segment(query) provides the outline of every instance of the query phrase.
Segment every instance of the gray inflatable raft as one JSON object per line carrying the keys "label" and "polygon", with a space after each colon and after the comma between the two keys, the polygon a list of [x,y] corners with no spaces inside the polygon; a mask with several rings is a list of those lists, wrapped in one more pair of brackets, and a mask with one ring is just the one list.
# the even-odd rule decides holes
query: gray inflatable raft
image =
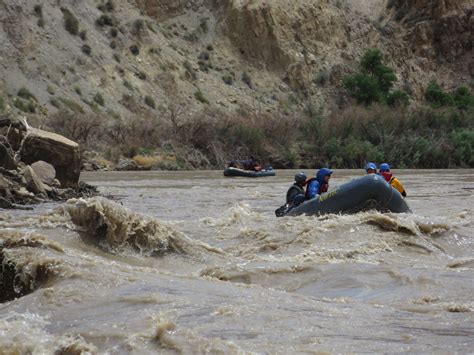
{"label": "gray inflatable raft", "polygon": [[405,200],[398,191],[388,184],[381,176],[374,174],[370,174],[344,184],[324,194],[320,195],[297,206],[286,210],[280,208],[275,211],[277,216],[316,215],[335,213],[339,213],[350,214],[368,210],[377,210],[383,212],[389,212],[398,213],[411,212]]}

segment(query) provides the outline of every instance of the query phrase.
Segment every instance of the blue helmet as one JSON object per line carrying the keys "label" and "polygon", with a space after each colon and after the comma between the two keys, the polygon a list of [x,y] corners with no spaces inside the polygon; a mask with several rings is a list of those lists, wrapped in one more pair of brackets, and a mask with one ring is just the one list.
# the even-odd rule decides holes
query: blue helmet
{"label": "blue helmet", "polygon": [[294,178],[296,183],[301,184],[305,182],[306,182],[307,176],[303,173],[305,172],[300,172],[296,174]]}
{"label": "blue helmet", "polygon": [[372,162],[368,162],[370,163],[367,163],[366,167],[366,171],[370,169],[372,170],[376,170],[376,165]]}
{"label": "blue helmet", "polygon": [[390,171],[390,167],[388,163],[382,163],[379,168],[381,173],[382,172]]}
{"label": "blue helmet", "polygon": [[328,168],[322,168],[317,172],[316,177],[317,181],[321,182],[323,181],[325,176],[331,175],[334,172]]}

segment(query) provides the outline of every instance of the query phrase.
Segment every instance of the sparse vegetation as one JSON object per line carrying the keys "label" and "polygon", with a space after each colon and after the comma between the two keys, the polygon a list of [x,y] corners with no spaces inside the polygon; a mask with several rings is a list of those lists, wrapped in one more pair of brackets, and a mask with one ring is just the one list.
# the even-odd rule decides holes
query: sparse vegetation
{"label": "sparse vegetation", "polygon": [[87,31],[85,30],[81,30],[79,33],[79,37],[84,41],[87,40]]}
{"label": "sparse vegetation", "polygon": [[98,104],[98,105],[103,106],[105,105],[105,101],[102,94],[101,93],[97,93],[94,96],[93,100]]}
{"label": "sparse vegetation", "polygon": [[222,80],[228,85],[232,85],[234,81],[234,80],[233,76],[229,74],[224,74],[226,75],[222,76]]}
{"label": "sparse vegetation", "polygon": [[0,96],[0,112],[3,112],[5,109],[5,105],[3,96]]}
{"label": "sparse vegetation", "polygon": [[36,97],[27,89],[27,88],[23,87],[19,89],[17,95],[22,98],[26,100],[32,100],[37,101]]}
{"label": "sparse vegetation", "polygon": [[111,16],[107,14],[103,14],[96,20],[96,24],[100,27],[109,26],[114,27],[118,25],[118,21],[116,20]]}
{"label": "sparse vegetation", "polygon": [[133,45],[129,47],[130,52],[134,55],[139,55],[140,51],[139,47],[135,44],[133,44]]}
{"label": "sparse vegetation", "polygon": [[185,61],[183,64],[183,65],[186,70],[187,75],[190,79],[195,80],[197,79],[197,74],[193,67],[189,61]]}
{"label": "sparse vegetation", "polygon": [[201,30],[203,33],[207,33],[209,31],[208,20],[210,19],[206,18],[202,18],[201,17],[199,26]]}
{"label": "sparse vegetation", "polygon": [[20,110],[24,112],[30,113],[34,113],[36,110],[36,106],[33,102],[26,100],[21,99],[19,98],[15,98],[13,102],[14,106]]}
{"label": "sparse vegetation", "polygon": [[82,91],[80,87],[76,86],[75,85],[74,90],[77,94],[77,95],[82,96]]}
{"label": "sparse vegetation", "polygon": [[112,0],[109,0],[105,3],[99,4],[97,7],[100,11],[105,12],[112,12],[116,9],[115,8],[114,4]]}
{"label": "sparse vegetation", "polygon": [[248,87],[252,89],[253,87],[252,80],[249,74],[245,71],[242,74],[241,79]]}
{"label": "sparse vegetation", "polygon": [[35,16],[38,17],[37,25],[40,27],[44,27],[44,21],[42,9],[42,5],[40,4],[36,4],[33,9],[34,13]]}
{"label": "sparse vegetation", "polygon": [[145,96],[144,101],[146,105],[154,109],[156,108],[156,105],[154,99],[150,96],[146,95],[148,96]]}
{"label": "sparse vegetation", "polygon": [[86,44],[85,44],[83,45],[82,45],[81,49],[83,53],[89,56],[92,54],[92,50],[90,46]]}
{"label": "sparse vegetation", "polygon": [[67,98],[62,97],[59,99],[64,106],[68,109],[75,113],[83,113],[85,112],[82,106],[76,102],[72,100]]}
{"label": "sparse vegetation", "polygon": [[132,85],[129,81],[125,80],[124,79],[123,84],[128,90],[132,91],[134,90]]}
{"label": "sparse vegetation", "polygon": [[319,86],[323,86],[328,82],[329,78],[329,74],[326,70],[322,70],[317,74],[316,74],[313,80],[313,82]]}
{"label": "sparse vegetation", "polygon": [[209,104],[209,102],[205,97],[202,91],[201,90],[197,90],[194,95],[196,99],[200,102],[205,104]]}
{"label": "sparse vegetation", "polygon": [[120,56],[116,53],[114,53],[113,56],[114,60],[118,63],[120,63]]}
{"label": "sparse vegetation", "polygon": [[133,23],[131,33],[136,36],[140,38],[143,34],[145,29],[145,24],[143,20],[141,19],[136,19]]}
{"label": "sparse vegetation", "polygon": [[55,90],[53,86],[49,85],[47,87],[47,92],[51,95],[55,95]]}
{"label": "sparse vegetation", "polygon": [[79,31],[79,22],[75,16],[66,8],[62,7],[61,10],[63,14],[64,24],[66,30],[73,35],[78,35]]}

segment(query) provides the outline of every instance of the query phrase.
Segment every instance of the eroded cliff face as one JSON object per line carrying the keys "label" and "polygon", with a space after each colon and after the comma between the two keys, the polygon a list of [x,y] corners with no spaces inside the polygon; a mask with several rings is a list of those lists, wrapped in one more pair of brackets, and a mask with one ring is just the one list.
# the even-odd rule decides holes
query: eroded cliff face
{"label": "eroded cliff face", "polygon": [[[202,91],[208,104],[231,112],[241,108],[276,112],[291,94],[300,94],[320,107],[330,108],[343,92],[341,78],[357,70],[360,57],[369,48],[379,48],[385,55],[385,61],[397,72],[399,86],[409,89],[414,100],[421,99],[427,83],[434,78],[447,89],[469,84],[474,77],[473,50],[473,0],[247,0],[135,0],[123,1],[104,0],[100,3],[113,2],[113,8],[104,12],[98,9],[98,1],[49,0],[41,4],[41,16],[29,0],[3,0],[0,4],[0,36],[1,42],[0,95],[14,99],[20,87],[27,87],[37,99],[35,115],[46,118],[58,111],[58,106],[80,112],[94,112],[98,108],[91,103],[99,91],[104,98],[103,115],[108,112],[125,117],[140,115],[155,116],[155,111],[143,103],[146,96],[154,97],[162,115],[171,114],[172,103],[178,103],[190,113],[203,108],[203,102],[195,99],[195,92]],[[67,7],[79,22],[79,33],[73,36],[65,30],[61,7]],[[252,85],[246,85],[240,78],[244,71],[252,78]],[[108,16],[112,24],[97,25],[101,16]],[[234,82],[225,84],[223,78],[230,75]],[[135,54],[130,51],[135,45],[139,51]]]}
{"label": "eroded cliff face", "polygon": [[422,0],[415,0],[401,1],[397,0],[392,2],[389,8],[395,21],[402,27],[406,29],[406,33],[403,39],[413,53],[428,60],[431,68],[435,69],[440,66],[446,65],[464,77],[474,76],[474,63],[473,54],[474,32],[473,1],[453,0],[434,1]]}

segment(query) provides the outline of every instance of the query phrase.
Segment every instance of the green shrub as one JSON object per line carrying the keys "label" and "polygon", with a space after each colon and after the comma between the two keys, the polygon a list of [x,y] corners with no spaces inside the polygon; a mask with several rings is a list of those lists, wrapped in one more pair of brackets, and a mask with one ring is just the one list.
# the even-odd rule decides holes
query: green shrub
{"label": "green shrub", "polygon": [[36,111],[36,107],[34,103],[30,101],[23,100],[18,98],[15,98],[13,103],[15,107],[16,107],[22,111],[25,112],[29,113],[33,113]]}
{"label": "green shrub", "polygon": [[111,37],[116,37],[118,36],[118,32],[117,28],[113,27],[111,28],[109,34],[110,32]]}
{"label": "green shrub", "polygon": [[134,89],[132,85],[129,81],[125,80],[124,79],[123,84],[128,90],[133,91]]}
{"label": "green shrub", "polygon": [[463,109],[464,110],[470,107],[474,106],[474,95],[472,95],[467,87],[458,87],[455,91],[453,95],[453,99],[454,103],[459,109]]}
{"label": "green shrub", "polygon": [[82,96],[82,92],[80,87],[76,86],[75,85],[74,90],[79,96]]}
{"label": "green shrub", "polygon": [[60,109],[62,106],[59,100],[55,98],[51,98],[50,100],[50,104],[58,109]]}
{"label": "green shrub", "polygon": [[451,96],[447,93],[442,90],[436,81],[431,81],[428,85],[425,91],[425,97],[426,101],[430,103],[434,107],[439,107],[451,105],[453,104],[453,100]]}
{"label": "green shrub", "polygon": [[120,63],[120,56],[116,53],[114,53],[113,56],[114,60],[118,63]]}
{"label": "green shrub", "polygon": [[202,91],[200,90],[199,90],[194,93],[195,98],[200,102],[205,104],[209,104],[209,102],[205,97]]}
{"label": "green shrub", "polygon": [[115,7],[113,2],[112,0],[108,0],[105,4],[101,4],[97,6],[98,9],[103,12],[110,12],[114,11]]}
{"label": "green shrub", "polygon": [[229,74],[225,74],[227,75],[222,76],[222,80],[228,85],[232,85],[234,81],[234,78]]}
{"label": "green shrub", "polygon": [[26,100],[32,100],[37,101],[36,97],[27,89],[27,88],[24,87],[20,88],[17,94],[20,97]]}
{"label": "green shrub", "polygon": [[103,97],[101,93],[96,93],[94,96],[93,100],[98,104],[101,106],[104,106],[105,104],[104,98]]}
{"label": "green shrub", "polygon": [[329,74],[326,70],[322,70],[314,77],[313,81],[314,83],[320,86],[324,86],[329,80]]}
{"label": "green shrub", "polygon": [[86,44],[84,44],[81,48],[82,52],[87,55],[90,56],[92,52],[92,50],[90,46]]}
{"label": "green shrub", "polygon": [[474,129],[463,129],[454,132],[450,134],[450,141],[453,146],[453,150],[452,157],[456,166],[467,167],[474,167]]}
{"label": "green shrub", "polygon": [[249,74],[245,71],[242,74],[241,79],[251,90],[253,87],[252,80]]}
{"label": "green shrub", "polygon": [[144,100],[145,104],[154,109],[156,108],[155,102],[153,98],[152,97],[147,95],[148,96],[145,96]]}
{"label": "green shrub", "polygon": [[75,113],[83,113],[85,112],[81,105],[74,101],[66,98],[60,98],[60,100],[64,106],[70,110]]}
{"label": "green shrub", "polygon": [[87,40],[87,31],[85,30],[81,30],[79,33],[79,37],[84,41]]}
{"label": "green shrub", "polygon": [[201,30],[203,33],[207,33],[209,31],[208,22],[207,24],[208,18],[202,18],[201,17],[199,26]]}
{"label": "green shrub", "polygon": [[137,19],[133,22],[132,29],[131,33],[139,37],[142,35],[145,27],[145,24],[143,20],[141,19]]}
{"label": "green shrub", "polygon": [[102,14],[96,21],[96,24],[100,27],[109,26],[114,27],[118,25],[118,21],[111,16],[110,16],[106,14]]}
{"label": "green shrub", "polygon": [[193,81],[197,79],[197,74],[193,67],[189,61],[185,61],[183,64],[184,68],[185,68],[187,73]]}
{"label": "green shrub", "polygon": [[65,28],[68,32],[74,35],[78,35],[79,29],[79,23],[75,16],[66,8],[62,7],[61,10],[63,14],[63,16]]}
{"label": "green shrub", "polygon": [[400,90],[396,90],[388,94],[387,97],[386,101],[388,105],[393,107],[400,106],[407,106],[409,103],[409,98],[408,94],[404,91]]}
{"label": "green shrub", "polygon": [[3,96],[0,96],[0,112],[3,112],[5,108],[4,100]]}
{"label": "green shrub", "polygon": [[35,16],[36,16],[40,18],[44,17],[43,16],[42,9],[42,5],[40,4],[36,4],[33,9],[34,11]]}
{"label": "green shrub", "polygon": [[139,47],[135,44],[133,44],[133,45],[129,47],[130,52],[134,55],[138,55],[140,52],[140,51]]}

